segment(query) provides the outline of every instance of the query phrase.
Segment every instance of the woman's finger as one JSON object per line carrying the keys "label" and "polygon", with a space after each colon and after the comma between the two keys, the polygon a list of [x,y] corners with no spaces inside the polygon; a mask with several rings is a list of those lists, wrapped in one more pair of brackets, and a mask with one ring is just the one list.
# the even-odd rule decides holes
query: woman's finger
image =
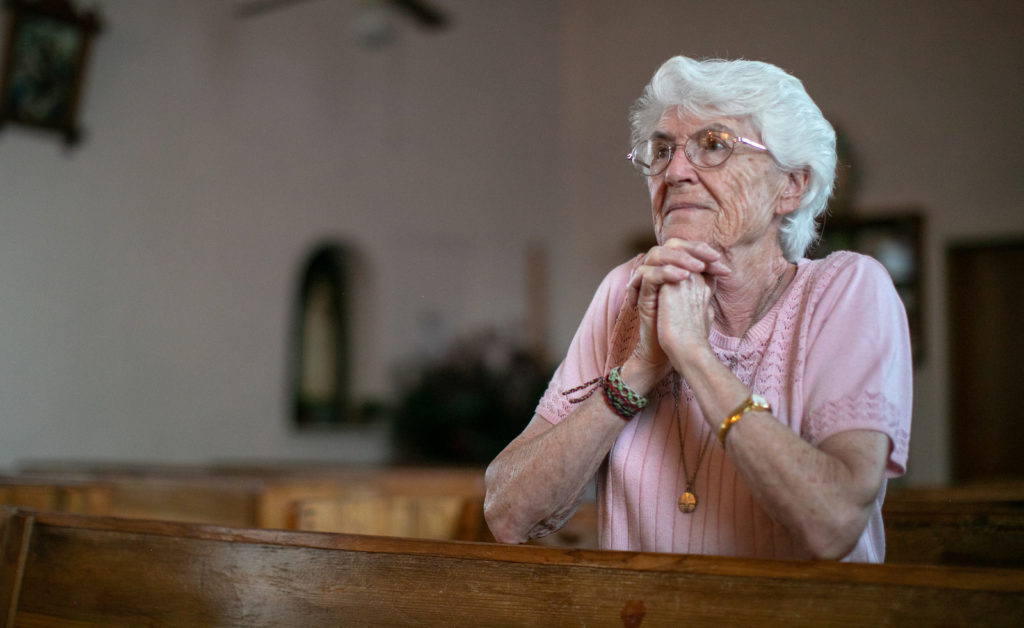
{"label": "woman's finger", "polygon": [[670,283],[675,283],[686,280],[690,276],[698,272],[674,265],[650,265],[645,263],[637,268],[630,280],[627,288],[636,289],[645,284],[654,289],[658,286]]}
{"label": "woman's finger", "polygon": [[664,243],[649,250],[644,261],[645,265],[666,266],[677,266],[694,273],[721,275],[727,275],[732,271],[724,261],[721,253],[706,243],[673,238]]}

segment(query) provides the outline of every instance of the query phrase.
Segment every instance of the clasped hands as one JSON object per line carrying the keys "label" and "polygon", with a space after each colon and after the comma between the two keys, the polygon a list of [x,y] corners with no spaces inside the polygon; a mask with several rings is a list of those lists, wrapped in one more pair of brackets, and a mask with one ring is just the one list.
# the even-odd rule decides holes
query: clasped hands
{"label": "clasped hands", "polygon": [[723,254],[706,243],[673,238],[653,248],[646,254],[642,263],[634,272],[627,286],[626,298],[636,303],[640,321],[640,337],[631,359],[638,360],[641,368],[664,376],[670,368],[683,373],[682,359],[691,351],[703,349],[710,350],[708,339],[714,315],[711,298],[718,278],[730,275],[731,269],[724,263]]}

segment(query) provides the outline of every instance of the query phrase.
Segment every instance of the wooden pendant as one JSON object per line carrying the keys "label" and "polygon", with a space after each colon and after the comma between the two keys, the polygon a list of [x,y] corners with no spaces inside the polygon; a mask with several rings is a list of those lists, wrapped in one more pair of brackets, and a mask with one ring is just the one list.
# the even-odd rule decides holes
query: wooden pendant
{"label": "wooden pendant", "polygon": [[686,490],[679,498],[678,503],[678,507],[681,512],[687,514],[692,513],[697,508],[697,499],[694,493]]}

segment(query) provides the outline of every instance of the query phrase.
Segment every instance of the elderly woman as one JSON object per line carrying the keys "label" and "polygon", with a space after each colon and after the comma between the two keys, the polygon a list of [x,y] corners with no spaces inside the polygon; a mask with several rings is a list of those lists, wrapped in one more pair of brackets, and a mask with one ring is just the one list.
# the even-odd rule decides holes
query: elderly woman
{"label": "elderly woman", "polygon": [[908,450],[912,370],[906,313],[884,268],[869,257],[842,251],[815,262],[804,258],[834,181],[835,134],[798,80],[772,65],[751,61],[695,60],[676,56],[661,66],[633,108],[631,119],[634,147],[628,158],[648,183],[657,247],[612,270],[599,287],[569,349],[525,430],[488,466],[485,514],[498,541],[516,543],[553,532],[571,516],[591,479],[596,476],[601,548],[612,549],[798,559],[815,558],[881,562],[885,556],[881,510],[887,479],[903,473]]}

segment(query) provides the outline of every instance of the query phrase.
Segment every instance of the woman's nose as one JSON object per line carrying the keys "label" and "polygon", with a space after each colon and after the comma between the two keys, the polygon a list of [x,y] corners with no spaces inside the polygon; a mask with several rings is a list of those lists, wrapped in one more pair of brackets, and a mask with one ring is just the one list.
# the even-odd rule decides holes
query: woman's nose
{"label": "woman's nose", "polygon": [[673,152],[669,163],[664,174],[667,182],[671,185],[676,185],[684,183],[693,183],[697,181],[697,174],[695,168],[686,155],[682,146],[678,146]]}

